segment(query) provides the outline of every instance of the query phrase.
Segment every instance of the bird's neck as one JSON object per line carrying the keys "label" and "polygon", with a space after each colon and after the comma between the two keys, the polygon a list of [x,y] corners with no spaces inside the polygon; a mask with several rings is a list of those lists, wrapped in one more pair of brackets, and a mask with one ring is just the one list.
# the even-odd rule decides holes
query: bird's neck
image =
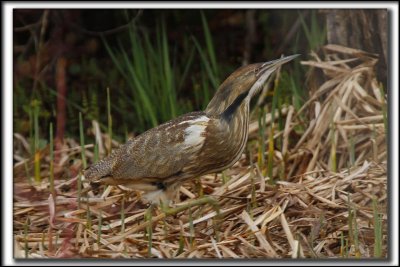
{"label": "bird's neck", "polygon": [[248,92],[244,92],[236,97],[234,101],[221,113],[221,118],[227,121],[233,120],[232,119],[244,106],[241,105],[248,105],[249,99],[247,99],[248,97]]}
{"label": "bird's neck", "polygon": [[227,140],[231,140],[230,142],[233,156],[231,165],[238,160],[241,156],[245,148],[248,136],[249,122],[249,101],[245,97],[245,100],[241,102],[239,108],[237,108],[235,113],[233,113],[229,120],[224,120],[226,119],[220,118],[226,123],[222,123],[228,126],[225,128],[227,136],[226,135]]}

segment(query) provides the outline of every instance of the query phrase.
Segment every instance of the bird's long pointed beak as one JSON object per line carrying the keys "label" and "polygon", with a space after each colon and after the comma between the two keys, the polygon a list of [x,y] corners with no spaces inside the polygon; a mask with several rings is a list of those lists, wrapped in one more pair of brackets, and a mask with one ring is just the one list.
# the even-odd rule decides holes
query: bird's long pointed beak
{"label": "bird's long pointed beak", "polygon": [[297,54],[293,55],[281,58],[267,62],[263,63],[260,67],[257,74],[256,73],[257,80],[253,85],[250,90],[249,93],[250,98],[260,91],[263,85],[280,66],[290,61],[299,56],[300,56],[300,54]]}
{"label": "bird's long pointed beak", "polygon": [[274,60],[266,62],[261,65],[261,69],[259,73],[258,72],[258,76],[262,76],[265,72],[267,70],[272,68],[276,69],[280,66],[300,56],[300,54],[296,54],[290,56],[284,57]]}
{"label": "bird's long pointed beak", "polygon": [[292,55],[290,56],[284,57],[274,60],[267,62],[262,65],[262,67],[269,65],[273,65],[280,64],[280,65],[288,62],[301,55],[299,54],[294,54],[296,55]]}

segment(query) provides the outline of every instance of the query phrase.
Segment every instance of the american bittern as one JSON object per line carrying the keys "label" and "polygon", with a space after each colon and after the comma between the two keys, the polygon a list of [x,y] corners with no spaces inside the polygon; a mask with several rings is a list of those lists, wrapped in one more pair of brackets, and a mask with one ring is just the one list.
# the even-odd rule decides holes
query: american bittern
{"label": "american bittern", "polygon": [[173,197],[182,183],[202,175],[221,171],[233,165],[240,157],[247,141],[248,133],[250,99],[259,92],[266,82],[281,65],[290,61],[299,55],[293,55],[268,62],[252,64],[239,68],[224,81],[204,111],[188,113],[149,130],[123,144],[109,156],[96,163],[84,171],[84,176],[91,181],[96,180],[102,184],[123,185],[130,188],[147,192],[144,196],[147,200],[154,203],[159,201],[166,202]]}

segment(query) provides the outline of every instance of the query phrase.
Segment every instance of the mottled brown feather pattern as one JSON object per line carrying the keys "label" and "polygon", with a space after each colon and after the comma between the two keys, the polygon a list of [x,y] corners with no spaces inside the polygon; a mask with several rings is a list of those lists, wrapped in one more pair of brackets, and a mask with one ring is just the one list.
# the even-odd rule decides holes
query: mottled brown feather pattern
{"label": "mottled brown feather pattern", "polygon": [[106,158],[90,167],[85,173],[85,177],[89,179],[96,178],[100,178],[103,176],[111,176],[117,179],[163,178],[168,177],[182,169],[192,154],[181,148],[185,137],[185,130],[189,124],[181,122],[192,120],[205,115],[204,112],[193,112],[167,122],[155,128],[153,128],[134,138],[130,139],[126,144],[122,145],[112,153],[110,157]]}
{"label": "mottled brown feather pattern", "polygon": [[85,177],[91,181],[96,180],[106,184],[122,185],[139,190],[149,191],[149,200],[155,202],[161,199],[165,200],[172,197],[174,193],[184,181],[209,173],[221,171],[233,165],[240,157],[246,145],[248,133],[249,115],[249,106],[251,97],[259,91],[264,83],[279,66],[293,59],[293,56],[265,63],[259,63],[242,67],[229,76],[219,88],[204,112],[194,112],[178,117],[129,140],[126,144],[122,145],[109,156],[84,171]]}

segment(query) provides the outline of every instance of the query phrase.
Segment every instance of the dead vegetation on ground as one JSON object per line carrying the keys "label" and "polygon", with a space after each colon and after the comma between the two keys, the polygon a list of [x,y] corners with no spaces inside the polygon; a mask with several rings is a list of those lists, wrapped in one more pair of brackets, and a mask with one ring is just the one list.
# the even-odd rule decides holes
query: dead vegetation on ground
{"label": "dead vegetation on ground", "polygon": [[[282,138],[282,150],[275,149],[273,174],[276,184],[272,184],[262,171],[245,156],[233,167],[222,174],[205,176],[181,188],[178,206],[202,194],[211,196],[218,202],[219,213],[210,205],[197,206],[169,217],[159,210],[147,213],[147,207],[141,203],[136,192],[129,192],[117,187],[110,187],[79,196],[79,171],[82,167],[79,143],[70,139],[65,141],[65,150],[56,152],[60,163],[55,168],[55,198],[49,190],[49,152],[43,152],[41,173],[44,178],[40,184],[30,184],[27,177],[32,161],[23,157],[29,150],[29,143],[21,136],[15,133],[14,144],[14,228],[14,252],[16,258],[252,258],[371,258],[376,256],[377,230],[381,228],[381,257],[387,257],[387,165],[386,98],[375,77],[374,67],[377,61],[376,56],[357,50],[327,44],[323,49],[322,55],[311,54],[310,59],[301,63],[310,67],[308,82],[309,99],[301,109],[296,112],[293,106],[286,106],[283,111],[285,126],[283,131],[275,131],[274,139]],[[100,132],[94,121],[93,130],[98,135],[100,154],[105,150],[107,135]],[[250,124],[250,139],[257,138],[258,122]],[[85,152],[88,160],[93,161],[93,145],[86,145]],[[266,123],[271,123],[268,113]]]}

